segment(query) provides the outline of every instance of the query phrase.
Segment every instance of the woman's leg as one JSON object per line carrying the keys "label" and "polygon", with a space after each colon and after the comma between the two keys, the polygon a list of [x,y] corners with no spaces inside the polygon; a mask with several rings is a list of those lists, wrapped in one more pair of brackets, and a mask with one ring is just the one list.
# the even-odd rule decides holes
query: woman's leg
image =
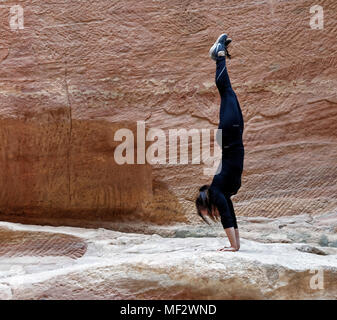
{"label": "woman's leg", "polygon": [[217,58],[216,66],[215,81],[220,94],[221,95],[225,94],[226,89],[232,86],[231,85],[231,84],[226,65],[226,58],[224,57],[221,57]]}

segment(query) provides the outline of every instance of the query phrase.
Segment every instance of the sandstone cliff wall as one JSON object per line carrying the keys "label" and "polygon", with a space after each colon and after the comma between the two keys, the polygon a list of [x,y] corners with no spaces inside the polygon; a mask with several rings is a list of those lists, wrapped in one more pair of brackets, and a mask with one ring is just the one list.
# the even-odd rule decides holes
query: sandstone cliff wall
{"label": "sandstone cliff wall", "polygon": [[[337,178],[336,158],[337,152],[336,40],[337,32],[335,24],[337,5],[334,0],[316,1],[324,10],[324,30],[312,30],[309,25],[311,1],[214,1],[147,1],[61,1],[4,1],[0,9],[0,210],[2,218],[22,221],[26,217],[36,217],[37,221],[49,217],[84,219],[112,219],[119,211],[126,220],[137,212],[143,218],[162,222],[179,219],[183,216],[193,219],[195,194],[198,186],[211,180],[202,174],[202,166],[194,165],[117,166],[112,160],[113,147],[111,131],[127,122],[132,128],[138,120],[146,120],[147,128],[217,128],[219,99],[214,82],[214,64],[208,57],[208,49],[220,33],[226,31],[233,39],[231,51],[233,58],[228,65],[233,86],[237,93],[244,115],[246,156],[242,187],[234,199],[238,214],[275,216],[305,213],[314,214],[336,210]],[[24,8],[24,29],[12,31],[9,25],[10,6],[18,3]]]}

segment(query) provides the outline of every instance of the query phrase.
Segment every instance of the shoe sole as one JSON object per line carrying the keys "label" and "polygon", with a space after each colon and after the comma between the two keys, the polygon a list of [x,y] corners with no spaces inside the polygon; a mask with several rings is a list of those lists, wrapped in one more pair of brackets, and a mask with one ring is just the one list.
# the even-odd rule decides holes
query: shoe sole
{"label": "shoe sole", "polygon": [[[213,53],[216,49],[219,43],[220,38],[225,35],[226,35],[228,34],[224,33],[222,34],[218,37],[216,41],[210,49],[209,51],[209,55],[213,60],[217,60],[215,58],[215,54],[214,56]],[[228,46],[232,41],[232,39],[231,38],[227,38],[225,43],[229,41],[230,42],[226,45]]]}

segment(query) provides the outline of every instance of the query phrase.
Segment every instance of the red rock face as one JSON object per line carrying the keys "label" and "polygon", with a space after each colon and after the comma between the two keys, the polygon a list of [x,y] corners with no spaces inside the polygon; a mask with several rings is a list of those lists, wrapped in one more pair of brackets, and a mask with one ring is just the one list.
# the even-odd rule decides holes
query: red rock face
{"label": "red rock face", "polygon": [[114,147],[113,132],[118,128],[129,127],[135,130],[136,121],[145,119],[147,128],[175,129],[216,128],[218,121],[219,97],[214,82],[215,64],[208,57],[208,50],[220,33],[227,32],[233,39],[230,52],[234,58],[227,64],[231,80],[240,102],[245,122],[244,140],[246,148],[245,168],[241,190],[234,198],[238,214],[273,216],[328,212],[336,209],[337,178],[336,159],[337,152],[336,39],[335,16],[337,5],[333,0],[323,2],[324,16],[324,30],[312,30],[309,24],[312,2],[303,0],[290,2],[267,1],[258,3],[247,1],[122,1],[99,0],[93,3],[88,1],[66,1],[56,5],[49,1],[21,2],[24,12],[24,29],[12,31],[9,24],[11,2],[6,2],[0,9],[0,126],[0,210],[2,218],[20,221],[33,216],[38,222],[51,217],[61,224],[67,218],[91,221],[102,219],[128,219],[138,215],[141,219],[165,222],[194,217],[194,198],[199,185],[210,182],[210,177],[204,176],[201,165],[138,165],[120,166],[113,162]]}

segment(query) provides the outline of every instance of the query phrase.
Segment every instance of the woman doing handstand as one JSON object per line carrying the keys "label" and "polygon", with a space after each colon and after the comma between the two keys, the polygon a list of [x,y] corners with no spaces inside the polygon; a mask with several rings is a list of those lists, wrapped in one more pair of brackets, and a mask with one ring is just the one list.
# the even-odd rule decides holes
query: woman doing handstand
{"label": "woman doing handstand", "polygon": [[222,33],[211,48],[209,53],[212,59],[216,61],[216,67],[215,82],[221,97],[220,110],[220,118],[217,135],[217,140],[220,145],[222,150],[221,171],[214,176],[211,185],[204,185],[199,190],[199,194],[196,200],[197,211],[204,221],[208,223],[205,217],[208,216],[214,221],[220,219],[230,243],[230,247],[224,247],[219,251],[237,251],[240,247],[239,231],[233,205],[230,197],[238,192],[241,186],[241,177],[243,169],[244,155],[244,147],[242,138],[244,127],[244,122],[239,102],[235,93],[231,85],[226,66],[226,57],[231,58],[227,49],[232,40]]}

